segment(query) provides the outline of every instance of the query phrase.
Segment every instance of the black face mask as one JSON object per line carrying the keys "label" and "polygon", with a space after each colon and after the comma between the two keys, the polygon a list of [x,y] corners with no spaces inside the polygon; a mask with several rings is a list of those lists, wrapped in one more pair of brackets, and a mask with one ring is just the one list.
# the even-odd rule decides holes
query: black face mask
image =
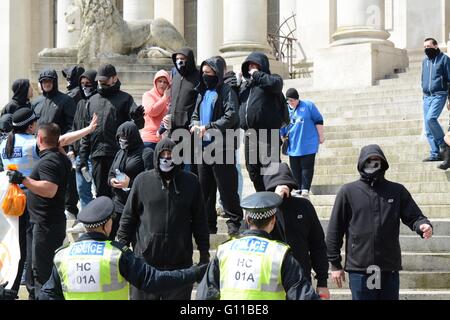
{"label": "black face mask", "polygon": [[425,53],[430,60],[434,59],[435,57],[439,55],[440,51],[440,49],[438,48],[434,49],[436,48],[426,48],[425,51]]}
{"label": "black face mask", "polygon": [[213,89],[217,86],[218,82],[218,77],[216,76],[212,76],[204,74],[203,77],[203,81],[207,89]]}

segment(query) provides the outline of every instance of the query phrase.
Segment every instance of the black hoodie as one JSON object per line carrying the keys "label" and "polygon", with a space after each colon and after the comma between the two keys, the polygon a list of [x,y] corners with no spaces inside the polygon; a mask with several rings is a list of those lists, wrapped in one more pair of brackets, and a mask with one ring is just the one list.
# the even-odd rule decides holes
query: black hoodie
{"label": "black hoodie", "polygon": [[[197,69],[193,51],[189,48],[183,48],[172,55],[172,59],[175,66],[173,74],[171,94],[171,104],[169,113],[172,115],[172,131],[179,128],[188,129],[191,119],[192,114],[194,111],[198,93],[195,88],[196,88],[200,81],[199,71]],[[187,58],[186,67],[184,71],[180,71],[176,65],[176,54],[184,54]]]}
{"label": "black hoodie", "polygon": [[155,150],[154,159],[155,169],[141,173],[135,179],[122,215],[117,236],[120,242],[127,244],[131,243],[132,239],[136,236],[136,245],[133,251],[138,255],[143,256],[148,263],[161,270],[171,270],[192,265],[193,246],[192,241],[192,235],[201,254],[209,255],[209,233],[200,185],[197,176],[189,172],[182,170],[180,166],[175,166],[172,179],[168,182],[163,180],[159,165],[159,157],[163,150],[172,151],[176,144],[166,138],[158,143]]}
{"label": "black hoodie", "polygon": [[[271,74],[268,57],[264,53],[254,52],[250,54],[242,65],[242,74],[248,81],[242,86],[240,96],[241,105],[239,110],[240,116],[240,127],[245,130],[250,129],[280,129],[283,120],[280,103],[283,86],[283,80],[279,75]],[[250,63],[257,63],[261,68],[251,77],[249,73],[249,67]]]}
{"label": "black hoodie", "polygon": [[44,93],[32,102],[32,108],[36,114],[40,117],[38,121],[38,125],[52,123],[56,123],[61,128],[61,134],[64,134],[71,130],[73,123],[74,115],[76,111],[76,105],[73,99],[58,90],[58,77],[56,71],[47,69],[40,73],[39,80],[42,90],[42,79],[49,78],[53,80],[53,89],[49,92],[42,92]]}
{"label": "black hoodie", "polygon": [[14,82],[12,86],[13,96],[11,101],[6,105],[2,111],[1,115],[8,114],[12,114],[16,111],[22,108],[26,107],[31,108],[31,105],[28,99],[28,94],[30,83],[28,79],[19,79]]}
{"label": "black hoodie", "polygon": [[[325,236],[321,224],[314,207],[311,202],[305,199],[297,197],[284,198],[276,214],[276,224],[274,229],[271,234],[274,239],[287,243],[291,248],[294,256],[302,267],[308,279],[311,281],[311,266],[316,273],[317,287],[327,287],[328,269],[327,251],[325,241]],[[298,188],[297,184],[290,169],[287,164],[281,162],[278,172],[274,175],[268,175],[264,176],[265,190],[274,192],[277,186],[285,185],[291,189]]]}
{"label": "black hoodie", "polygon": [[74,99],[76,106],[80,100],[84,98],[84,95],[82,95],[82,92],[79,87],[79,82],[80,76],[86,71],[83,67],[76,65],[62,69],[62,73],[65,79],[70,83],[67,87],[67,95]]}
{"label": "black hoodie", "polygon": [[[74,116],[73,127],[72,125],[72,130],[75,131],[82,129],[89,125],[89,122],[87,108],[87,104],[90,97],[86,97],[82,89],[81,82],[82,78],[87,78],[92,82],[94,90],[92,93],[91,97],[96,94],[97,83],[95,79],[97,72],[94,70],[88,70],[82,74],[79,78],[78,83],[79,89],[82,99],[78,102],[76,112]],[[80,141],[76,141],[73,145],[70,146],[70,150],[74,152],[78,156],[80,149]]]}
{"label": "black hoodie", "polygon": [[[403,185],[386,180],[384,176],[386,171],[390,167],[379,145],[370,145],[362,148],[357,166],[361,176],[360,180],[342,186],[336,197],[328,227],[326,240],[328,255],[328,259],[334,270],[342,270],[341,259],[341,250],[344,234],[346,238],[346,245],[345,249],[346,255],[345,270],[366,272],[368,267],[374,265],[379,266],[382,271],[398,271],[402,269],[401,258],[401,251],[399,237],[400,220],[412,230],[422,236],[420,229],[421,224],[431,224],[428,219],[424,216],[408,191]],[[372,156],[378,156],[382,161],[382,167],[378,173],[368,175],[363,172],[364,163]]]}
{"label": "black hoodie", "polygon": [[[224,70],[224,66],[221,60],[216,58],[210,58],[202,63],[200,71],[200,79],[202,79],[203,73],[203,66],[206,65],[210,66],[216,74],[218,78],[218,83],[215,89],[218,94],[217,100],[215,102],[211,122],[206,126],[206,130],[211,129],[216,129],[220,131],[225,135],[227,129],[239,129],[238,98],[234,90],[233,91],[229,85],[223,83]],[[203,81],[201,81],[196,89],[199,93],[197,98],[196,107],[194,113],[192,114],[191,125],[192,127],[192,121],[200,121],[201,106],[205,93],[207,89]],[[230,145],[232,148],[237,146],[236,141],[232,141]]]}
{"label": "black hoodie", "polygon": [[[144,171],[144,164],[142,156],[144,145],[137,127],[131,120],[123,124],[118,128],[116,136],[118,142],[120,137],[127,139],[128,144],[126,149],[120,149],[117,153],[110,169],[108,180],[108,184],[110,184],[111,179],[116,177],[116,169],[125,174],[130,178],[129,188],[132,188],[133,182],[137,175]],[[129,192],[120,189],[112,188],[113,198],[115,205],[115,211],[122,214]]]}

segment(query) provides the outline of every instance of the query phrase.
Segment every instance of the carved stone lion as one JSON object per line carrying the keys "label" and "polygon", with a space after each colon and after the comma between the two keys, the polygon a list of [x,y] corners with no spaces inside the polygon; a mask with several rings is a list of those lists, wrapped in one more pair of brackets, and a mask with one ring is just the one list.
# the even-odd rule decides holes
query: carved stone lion
{"label": "carved stone lion", "polygon": [[[93,60],[97,58],[101,58],[121,56],[127,56],[135,54],[140,58],[166,58],[170,57],[171,53],[186,45],[185,40],[173,25],[165,19],[159,18],[152,20],[124,21],[115,5],[114,0],[75,0],[74,4],[79,10],[81,27],[79,40],[77,45],[78,57],[78,63],[88,64]],[[40,53],[41,56],[57,56],[61,49],[47,49]],[[75,12],[78,10],[73,10],[69,12]]]}
{"label": "carved stone lion", "polygon": [[168,57],[173,52],[186,45],[185,40],[172,24],[165,19],[159,18],[152,20],[124,21],[116,7],[113,0],[78,0],[74,3],[79,6],[80,10],[82,27],[80,37],[78,44],[78,62],[81,63],[88,61],[92,58],[113,55],[129,55],[135,53],[141,58],[152,57]]}

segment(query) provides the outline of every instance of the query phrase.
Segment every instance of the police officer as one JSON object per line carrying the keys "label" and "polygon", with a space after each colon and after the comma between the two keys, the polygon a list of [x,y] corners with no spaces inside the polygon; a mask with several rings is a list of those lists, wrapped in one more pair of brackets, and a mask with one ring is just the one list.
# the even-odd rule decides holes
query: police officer
{"label": "police officer", "polygon": [[83,223],[87,231],[77,242],[61,248],[56,252],[52,274],[48,281],[42,288],[39,295],[39,300],[127,300],[129,292],[129,283],[147,292],[154,292],[172,289],[190,284],[201,279],[207,266],[193,266],[187,269],[170,271],[160,271],[145,263],[143,259],[135,257],[131,250],[118,243],[107,240],[112,228],[112,221],[111,217],[114,212],[114,202],[108,197],[99,197],[91,202],[82,210],[78,216],[79,221]]}
{"label": "police officer", "polygon": [[197,300],[305,300],[320,299],[305,276],[300,265],[290,252],[290,248],[286,244],[272,240],[269,234],[274,229],[276,208],[282,203],[281,197],[271,192],[258,192],[244,199],[241,204],[246,214],[246,221],[249,225],[249,229],[242,234],[240,238],[233,239],[219,246],[216,257],[208,266],[207,273],[198,287]]}

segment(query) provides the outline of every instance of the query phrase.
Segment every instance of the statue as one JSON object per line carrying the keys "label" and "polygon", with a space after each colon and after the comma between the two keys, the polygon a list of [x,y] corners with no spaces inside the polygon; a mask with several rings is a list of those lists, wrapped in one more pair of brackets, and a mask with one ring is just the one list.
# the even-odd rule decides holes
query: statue
{"label": "statue", "polygon": [[[80,35],[77,46],[77,57],[78,63],[89,64],[93,59],[135,55],[139,58],[170,58],[172,52],[186,45],[185,40],[172,24],[165,19],[159,18],[152,20],[124,21],[115,5],[114,0],[74,0],[74,8],[67,11],[66,20],[69,26],[69,30],[76,30],[76,23],[73,17],[79,14],[80,18]],[[46,49],[40,53],[40,56],[58,56],[59,48],[55,49]]]}

